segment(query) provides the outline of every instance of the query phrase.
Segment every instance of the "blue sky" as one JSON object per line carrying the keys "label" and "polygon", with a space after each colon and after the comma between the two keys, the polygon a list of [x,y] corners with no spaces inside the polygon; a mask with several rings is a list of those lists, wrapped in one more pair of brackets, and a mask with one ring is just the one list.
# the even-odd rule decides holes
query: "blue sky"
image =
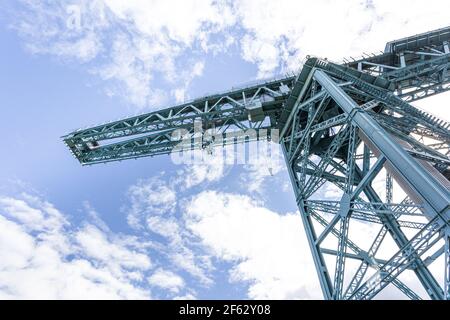
{"label": "blue sky", "polygon": [[[445,5],[445,1],[424,5],[419,1],[399,1],[393,4],[388,1],[349,1],[344,4],[331,1],[232,2],[226,1],[24,1],[3,1],[0,5],[0,92],[3,146],[0,162],[0,298],[214,298],[321,298],[320,292],[286,173],[281,162],[272,164],[272,176],[265,161],[258,165],[225,165],[215,158],[204,164],[175,166],[168,155],[81,168],[59,138],[74,129],[160,108],[208,93],[225,90],[246,82],[298,70],[307,53],[336,60],[382,49],[386,41],[448,25],[450,21],[438,8]],[[419,105],[449,120],[449,113],[442,113],[443,97],[437,97]],[[326,25],[310,12],[319,12]]]}

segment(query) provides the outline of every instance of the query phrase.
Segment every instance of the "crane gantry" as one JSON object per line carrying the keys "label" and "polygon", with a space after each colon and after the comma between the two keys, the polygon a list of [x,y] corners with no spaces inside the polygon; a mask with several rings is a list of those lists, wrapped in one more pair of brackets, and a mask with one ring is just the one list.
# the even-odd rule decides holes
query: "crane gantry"
{"label": "crane gantry", "polygon": [[[322,58],[308,57],[299,73],[218,94],[206,96],[180,105],[72,132],[62,139],[82,165],[88,165],[172,153],[182,143],[190,149],[221,146],[254,140],[271,140],[281,147],[323,294],[325,299],[372,299],[389,285],[397,288],[409,299],[422,299],[421,295],[398,277],[405,271],[412,272],[430,299],[450,299],[450,123],[410,104],[415,101],[450,90],[450,26],[387,43],[384,51],[337,64]],[[370,241],[352,238],[351,227],[357,227],[356,220],[376,229],[375,236]],[[428,266],[444,255],[443,279],[441,284],[430,271]],[[379,258],[380,248],[388,237],[394,242],[398,250],[386,259]],[[322,190],[330,186],[339,190],[340,199],[327,199]],[[371,183],[383,173],[384,189],[382,193]],[[401,201],[394,202],[393,189],[405,195]],[[212,131],[218,139],[201,139]],[[236,139],[236,132],[244,132],[246,139]],[[349,259],[358,264],[348,268]],[[245,134],[250,129],[257,135]]]}

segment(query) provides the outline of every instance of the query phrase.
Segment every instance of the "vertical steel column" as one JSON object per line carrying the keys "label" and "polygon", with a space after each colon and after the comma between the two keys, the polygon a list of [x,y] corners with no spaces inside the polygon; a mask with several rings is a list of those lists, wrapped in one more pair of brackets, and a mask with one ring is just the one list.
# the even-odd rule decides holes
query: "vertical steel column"
{"label": "vertical steel column", "polygon": [[353,189],[353,181],[355,161],[354,155],[356,150],[357,139],[356,132],[358,128],[350,123],[350,128],[347,159],[347,178],[345,192],[341,200],[340,206],[340,210],[337,216],[340,216],[341,221],[340,224],[340,236],[338,240],[338,245],[336,263],[334,285],[334,299],[338,300],[342,299],[343,293],[343,287],[345,268],[345,262],[347,250],[347,244],[351,214],[351,196]]}
{"label": "vertical steel column", "polygon": [[320,285],[323,293],[324,299],[329,300],[333,298],[333,287],[331,279],[323,256],[316,242],[317,238],[311,219],[311,217],[305,206],[304,200],[298,186],[298,180],[292,166],[289,161],[289,157],[284,143],[282,141],[281,145],[289,175],[296,199],[296,202],[299,209],[306,235],[310,248],[313,259],[319,279]]}
{"label": "vertical steel column", "polygon": [[369,147],[365,144],[364,143],[363,156],[363,175],[364,177],[369,170],[370,164],[370,151]]}
{"label": "vertical steel column", "polygon": [[380,125],[376,121],[366,114],[362,112],[358,112],[360,108],[334,81],[321,70],[315,70],[314,77],[328,92],[330,95],[346,113],[353,114],[353,121],[380,151],[385,155],[387,159],[393,166],[403,177],[414,190],[418,193],[434,212],[434,214],[426,213],[431,221],[437,214],[441,215],[448,221],[450,218],[450,191],[444,187],[441,183],[414,160],[405,150],[395,143]]}
{"label": "vertical steel column", "polygon": [[[378,123],[368,115],[360,111],[359,105],[349,97],[330,77],[320,70],[315,70],[314,79],[319,82],[328,93],[346,113],[352,117],[353,121],[364,134],[386,158],[408,183],[423,199],[427,205],[426,214],[430,220],[434,219],[437,215],[445,219],[438,219],[440,225],[449,220],[450,210],[450,192],[423,168],[403,149],[395,143]],[[419,268],[415,270],[416,274],[430,296],[435,299],[443,299],[443,292],[439,285],[420,259],[418,264]],[[394,233],[397,244],[401,247],[407,243],[407,239],[395,223],[391,224],[390,228]],[[380,200],[372,188],[369,186],[364,190],[370,201],[378,201]]]}

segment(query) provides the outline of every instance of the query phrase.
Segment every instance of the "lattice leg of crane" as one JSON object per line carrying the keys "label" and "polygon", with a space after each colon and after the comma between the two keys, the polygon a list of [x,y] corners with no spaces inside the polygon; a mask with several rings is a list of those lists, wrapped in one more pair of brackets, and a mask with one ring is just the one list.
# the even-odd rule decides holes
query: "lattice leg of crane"
{"label": "lattice leg of crane", "polygon": [[[282,145],[295,193],[325,299],[372,299],[390,283],[411,299],[422,298],[396,277],[406,270],[412,270],[432,299],[443,299],[444,292],[421,258],[442,236],[443,221],[437,215],[428,222],[423,213],[430,209],[415,204],[408,198],[399,203],[394,203],[393,196],[394,184],[393,173],[385,172],[385,203],[372,185],[383,169],[399,166],[408,171],[420,171],[418,164],[405,153],[404,146],[419,145],[416,139],[408,137],[393,145],[393,137],[379,125],[379,115],[370,111],[384,103],[368,96],[359,104],[349,96],[358,90],[358,100],[365,94],[345,82],[339,83],[339,79],[332,79],[323,72],[316,71],[314,87],[303,99],[308,102],[302,110],[308,115],[298,113],[294,116],[308,120],[302,125],[298,122]],[[361,221],[382,226],[367,252],[350,239],[351,221]],[[387,261],[376,258],[376,254],[389,233],[398,247],[398,252]],[[341,192],[341,200],[325,199],[323,190],[332,185]],[[345,268],[347,259],[356,259],[362,262],[353,274]],[[335,256],[334,278],[330,274],[326,261],[328,256]],[[410,239],[404,234],[403,227],[417,230],[416,235]],[[397,109],[410,110],[411,106],[398,103]],[[335,238],[336,249],[329,248],[330,238]],[[333,102],[338,107],[337,111],[328,111]],[[366,278],[368,269],[374,269],[375,273]],[[410,118],[404,117],[405,125],[412,123]],[[324,109],[333,117],[324,118]],[[395,171],[398,177],[403,177],[404,173]],[[321,145],[320,141],[328,141],[328,145]],[[411,219],[420,216],[422,221]],[[344,279],[349,276],[346,286]],[[412,188],[422,188],[413,184]],[[377,161],[371,161],[375,156]],[[392,118],[392,109],[389,113]],[[432,155],[433,150],[427,154]]]}

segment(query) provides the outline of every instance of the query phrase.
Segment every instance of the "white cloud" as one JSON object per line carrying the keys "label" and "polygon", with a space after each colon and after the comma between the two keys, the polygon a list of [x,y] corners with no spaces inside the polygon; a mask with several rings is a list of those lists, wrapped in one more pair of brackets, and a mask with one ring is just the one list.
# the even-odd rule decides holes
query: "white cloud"
{"label": "white cloud", "polygon": [[343,2],[326,0],[310,1],[283,0],[274,2],[269,0],[244,0],[235,3],[235,8],[246,34],[241,41],[243,57],[247,60],[258,65],[258,77],[264,77],[272,75],[277,71],[296,70],[306,55],[320,56],[339,61],[343,58],[351,56],[359,56],[364,52],[370,53],[382,51],[386,42],[407,36],[446,26],[448,22],[448,16],[443,8],[447,6],[446,1],[440,0],[430,2],[402,0],[393,2],[386,0],[376,0],[370,1],[352,0]]}
{"label": "white cloud", "polygon": [[184,103],[192,98],[188,92],[189,87],[191,83],[196,77],[200,77],[203,73],[204,68],[205,64],[203,61],[197,61],[189,68],[185,71],[181,71],[182,75],[181,77],[184,79],[184,84],[176,89],[172,90],[172,94],[173,94],[177,103]]}
{"label": "white cloud", "polygon": [[[254,154],[249,154],[249,161],[244,166],[245,173],[241,175],[241,179],[243,180],[242,187],[251,194],[256,194],[261,195],[265,192],[264,183],[271,177],[271,183],[279,183],[277,177],[278,173],[282,172],[286,172],[285,167],[285,163],[279,145],[272,143],[268,143],[264,141],[260,142],[254,142],[250,143],[249,150],[253,150]],[[283,178],[287,178],[285,175]],[[273,181],[277,179],[277,182]]]}
{"label": "white cloud", "polygon": [[212,285],[212,280],[209,275],[210,263],[207,262],[208,258],[193,249],[189,232],[187,232],[183,223],[177,214],[176,209],[175,193],[184,186],[184,179],[180,178],[170,179],[166,182],[157,177],[146,180],[140,180],[137,184],[130,186],[128,194],[128,204],[125,208],[129,225],[140,230],[144,236],[151,238],[156,234],[160,236],[164,239],[159,247],[159,253],[164,255],[168,259],[168,263],[179,269],[184,270],[196,278],[204,285]]}
{"label": "white cloud", "polygon": [[131,248],[126,246],[115,239],[108,239],[107,235],[96,227],[91,225],[87,225],[76,233],[75,237],[83,253],[108,267],[114,274],[119,276],[123,274],[125,269],[147,270],[152,266],[151,262],[148,256]]}
{"label": "white cloud", "polygon": [[196,298],[197,297],[193,294],[192,293],[188,293],[188,294],[180,296],[178,296],[174,297],[174,300],[195,300]]}
{"label": "white cloud", "polygon": [[148,228],[152,231],[165,237],[170,238],[175,241],[179,241],[180,233],[180,228],[178,224],[174,218],[163,218],[159,216],[149,216],[147,219]]}
{"label": "white cloud", "polygon": [[164,289],[167,289],[177,294],[185,284],[183,278],[172,272],[167,270],[157,269],[148,279],[149,284],[160,287]]}
{"label": "white cloud", "polygon": [[93,207],[88,201],[83,201],[83,206],[85,211],[88,215],[91,222],[91,223],[104,232],[110,232],[110,230],[106,223],[101,219],[100,215]]}
{"label": "white cloud", "polygon": [[[8,197],[0,197],[0,205],[4,210],[4,214],[14,220],[24,225],[29,231],[48,231],[57,230],[62,228],[68,223],[65,219],[50,203],[43,201],[36,197],[25,194],[23,194],[24,200]],[[30,204],[35,206],[31,208]]]}
{"label": "white cloud", "polygon": [[[69,4],[62,2],[38,3],[28,0],[22,0],[16,7],[4,5],[14,18],[10,23],[24,39],[27,47],[32,53],[53,55],[64,61],[78,62],[86,65],[88,71],[106,81],[106,92],[110,95],[118,95],[139,108],[159,108],[171,99],[161,86],[164,81],[180,89],[172,92],[179,101],[181,89],[186,91],[194,78],[201,75],[204,64],[203,59],[198,53],[207,51],[211,48],[219,49],[227,46],[211,43],[211,35],[215,34],[234,23],[234,16],[230,8],[225,2],[209,0],[205,1],[194,0],[173,3],[169,1],[161,0],[151,2],[138,0],[127,1],[103,0],[83,0],[73,1]],[[189,60],[183,56],[189,52]],[[158,82],[153,81],[155,76],[159,78]]]}
{"label": "white cloud", "polygon": [[425,99],[414,102],[413,105],[417,106],[422,109],[428,112],[437,116],[438,118],[450,121],[450,108],[447,107],[449,103],[450,97],[450,92],[447,92],[429,97]]}
{"label": "white cloud", "polygon": [[[150,1],[139,0],[123,1],[116,0],[72,1],[69,5],[62,2],[40,3],[29,0],[21,0],[20,7],[11,9],[12,25],[24,39],[31,52],[56,56],[63,60],[74,60],[87,65],[87,69],[105,80],[107,93],[123,97],[139,108],[159,108],[174,99],[179,103],[189,98],[188,89],[194,78],[202,75],[206,54],[225,52],[234,43],[239,43],[241,58],[257,65],[259,78],[299,68],[306,55],[317,55],[339,61],[343,58],[382,50],[387,41],[447,25],[449,20],[444,9],[447,4],[445,0],[435,0],[431,3],[418,0],[401,0],[393,2],[386,0],[352,0],[343,2],[324,0],[312,1],[282,0],[275,2],[268,0],[244,0],[235,2],[206,0],[179,1],[173,2],[164,0]],[[73,19],[73,8],[78,9],[80,25],[76,28],[70,23]],[[168,91],[161,85],[165,82],[171,87]]]}
{"label": "white cloud", "polygon": [[106,4],[118,18],[131,21],[141,33],[149,35],[157,34],[166,29],[169,38],[186,45],[193,44],[199,33],[207,31],[205,27],[213,29],[229,25],[235,20],[228,7],[221,1],[203,0],[199,0],[176,2],[176,11],[174,2],[166,1],[154,1],[150,3],[144,0],[133,0],[124,2],[119,0],[105,0]]}
{"label": "white cloud", "polygon": [[179,172],[179,176],[182,176],[184,179],[184,186],[188,189],[198,185],[200,185],[203,187],[212,182],[216,182],[223,178],[225,174],[225,160],[222,154],[222,149],[214,150],[214,152],[210,154],[205,150],[196,150],[192,151],[193,157],[197,156],[203,161],[196,161],[192,164],[187,165]]}
{"label": "white cloud", "polygon": [[308,249],[303,244],[306,240],[301,229],[301,220],[297,214],[280,215],[265,208],[257,206],[250,197],[209,191],[205,191],[196,196],[186,208],[185,218],[187,226],[217,258],[233,263],[234,266],[230,272],[230,281],[242,281],[249,285],[248,294],[250,298],[269,299],[320,298],[320,293],[317,289],[318,282]]}
{"label": "white cloud", "polygon": [[137,284],[143,277],[142,273],[151,267],[150,260],[139,248],[129,243],[122,242],[123,238],[105,234],[92,225],[86,224],[85,228],[77,230],[65,219],[63,214],[46,201],[24,194],[22,199],[8,198],[0,198],[0,298],[7,299],[142,299],[150,298],[150,292],[142,289]]}
{"label": "white cloud", "polygon": [[177,198],[173,187],[168,185],[159,177],[154,177],[148,180],[141,180],[128,188],[128,195],[131,205],[127,212],[128,223],[135,228],[141,228],[140,220],[143,216],[150,215],[169,213],[173,212],[176,206]]}

